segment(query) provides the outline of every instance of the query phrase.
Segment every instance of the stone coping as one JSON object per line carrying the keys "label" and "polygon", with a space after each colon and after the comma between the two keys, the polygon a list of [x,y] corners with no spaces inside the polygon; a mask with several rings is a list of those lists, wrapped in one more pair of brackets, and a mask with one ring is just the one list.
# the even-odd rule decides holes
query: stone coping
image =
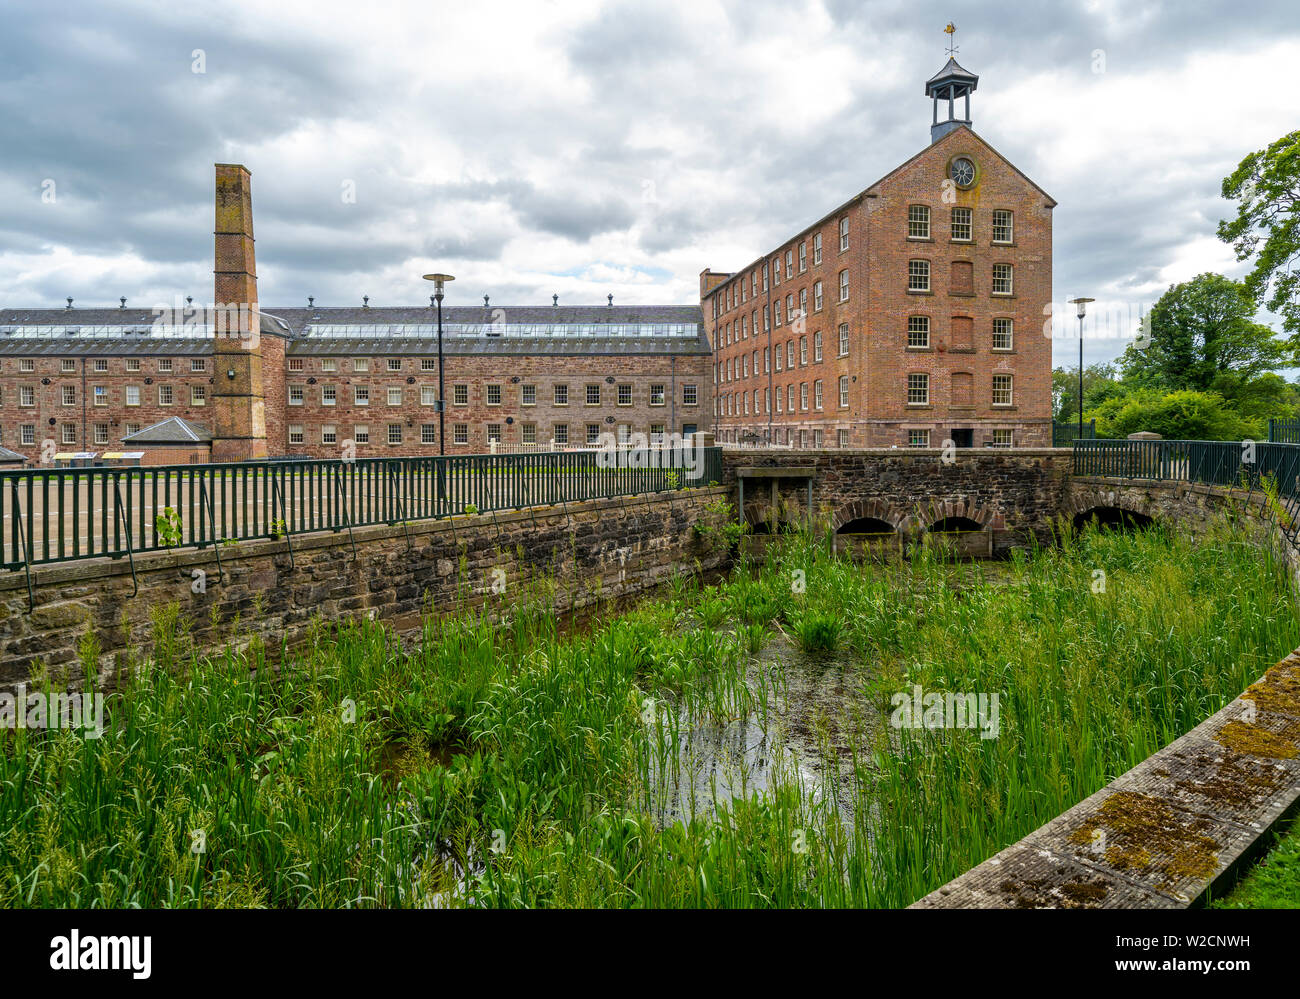
{"label": "stone coping", "polygon": [[[496,523],[503,525],[545,517],[564,517],[566,505],[557,503],[506,511],[461,514],[449,518],[407,521],[405,529],[401,523],[355,526],[351,534],[359,546],[368,541],[400,537],[409,532],[412,538],[462,530],[478,530]],[[97,580],[132,574],[130,561],[124,553],[120,558],[101,557],[32,565],[32,586],[39,587]],[[568,502],[568,510],[590,512],[652,502],[706,496],[730,497],[731,490],[723,486],[706,486],[684,490],[656,492]],[[199,548],[191,546],[135,554],[136,573],[175,568],[212,565],[217,557],[212,544]],[[239,540],[233,546],[220,546],[221,557],[234,560],[267,555],[288,557],[289,549],[284,539],[259,538]],[[327,548],[352,546],[347,528],[292,534],[292,547],[295,555]],[[20,568],[0,573],[0,593],[27,589],[25,572]]]}
{"label": "stone coping", "polygon": [[1300,653],[1299,649],[1268,670],[1237,699],[1105,787],[1013,845],[914,903],[910,908],[1186,908],[1229,886],[1241,864],[1254,855],[1263,835],[1294,810],[1300,798]]}

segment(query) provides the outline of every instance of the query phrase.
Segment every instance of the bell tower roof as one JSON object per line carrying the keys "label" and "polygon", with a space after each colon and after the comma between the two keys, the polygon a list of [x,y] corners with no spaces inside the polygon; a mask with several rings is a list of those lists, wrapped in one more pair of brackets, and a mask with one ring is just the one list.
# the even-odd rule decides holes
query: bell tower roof
{"label": "bell tower roof", "polygon": [[[925,83],[925,95],[933,100],[933,116],[931,130],[931,143],[935,142],[958,127],[971,125],[970,110],[970,95],[978,86],[978,76],[963,68],[955,59],[958,49],[955,43],[956,26],[950,21],[943,30],[949,37],[947,52],[949,57],[944,67]],[[940,120],[940,101],[946,102],[947,117]],[[963,102],[960,117],[957,103],[958,99]]]}

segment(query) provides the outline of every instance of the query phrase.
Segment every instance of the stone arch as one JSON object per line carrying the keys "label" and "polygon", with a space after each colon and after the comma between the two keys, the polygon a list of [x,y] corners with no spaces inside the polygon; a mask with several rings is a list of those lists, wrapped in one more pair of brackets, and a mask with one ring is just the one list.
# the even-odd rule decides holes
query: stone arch
{"label": "stone arch", "polygon": [[909,529],[918,534],[929,531],[937,524],[962,522],[968,525],[963,530],[989,530],[1000,525],[997,509],[968,497],[936,498],[920,503],[909,519]]}
{"label": "stone arch", "polygon": [[1073,490],[1062,510],[1076,529],[1095,517],[1105,526],[1118,527],[1144,527],[1152,525],[1159,519],[1160,510],[1144,490],[1126,489],[1095,489]]}
{"label": "stone arch", "polygon": [[887,526],[889,531],[897,531],[906,519],[906,515],[893,504],[883,499],[874,497],[849,503],[837,510],[832,518],[831,526],[834,533],[840,533],[844,527],[851,525],[856,521],[874,521]]}

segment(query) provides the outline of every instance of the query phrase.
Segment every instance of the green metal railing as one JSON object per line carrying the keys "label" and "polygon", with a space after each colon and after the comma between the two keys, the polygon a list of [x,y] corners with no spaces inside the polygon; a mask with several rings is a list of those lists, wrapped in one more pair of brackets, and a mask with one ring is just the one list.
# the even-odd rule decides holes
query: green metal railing
{"label": "green metal railing", "polygon": [[603,467],[596,451],[326,461],[314,460],[146,467],[0,471],[0,562],[7,569],[98,557],[118,558],[161,549],[208,546],[232,540],[284,538],[308,532],[349,530],[354,527],[441,518],[475,511],[483,513],[663,491],[722,481],[721,449],[716,448],[641,451],[646,467],[634,467],[625,452],[618,467]]}
{"label": "green metal railing", "polygon": [[1080,436],[1078,422],[1060,421],[1053,421],[1052,429],[1053,437],[1053,447],[1068,447],[1077,439],[1096,439],[1096,422],[1094,418],[1083,424],[1083,432]]}
{"label": "green metal railing", "polygon": [[1300,531],[1300,444],[1237,441],[1115,440],[1079,440],[1073,445],[1073,473],[1078,475],[1188,482],[1245,489],[1249,493],[1257,490],[1276,491],[1277,503],[1274,513],[1284,520],[1283,528],[1288,538],[1295,542]]}
{"label": "green metal railing", "polygon": [[1269,441],[1277,443],[1300,444],[1300,419],[1288,418],[1269,418]]}

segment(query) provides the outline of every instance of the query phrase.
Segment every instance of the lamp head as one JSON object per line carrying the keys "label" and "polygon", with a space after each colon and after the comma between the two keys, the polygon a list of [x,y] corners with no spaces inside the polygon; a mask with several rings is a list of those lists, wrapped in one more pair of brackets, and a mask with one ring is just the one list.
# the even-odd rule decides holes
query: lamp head
{"label": "lamp head", "polygon": [[1077,317],[1081,319],[1085,317],[1087,304],[1096,300],[1092,298],[1080,297],[1069,301],[1071,304],[1075,304]]}
{"label": "lamp head", "polygon": [[435,296],[439,301],[443,296],[445,283],[455,280],[452,275],[440,273],[424,274],[423,278],[434,282],[435,288]]}

